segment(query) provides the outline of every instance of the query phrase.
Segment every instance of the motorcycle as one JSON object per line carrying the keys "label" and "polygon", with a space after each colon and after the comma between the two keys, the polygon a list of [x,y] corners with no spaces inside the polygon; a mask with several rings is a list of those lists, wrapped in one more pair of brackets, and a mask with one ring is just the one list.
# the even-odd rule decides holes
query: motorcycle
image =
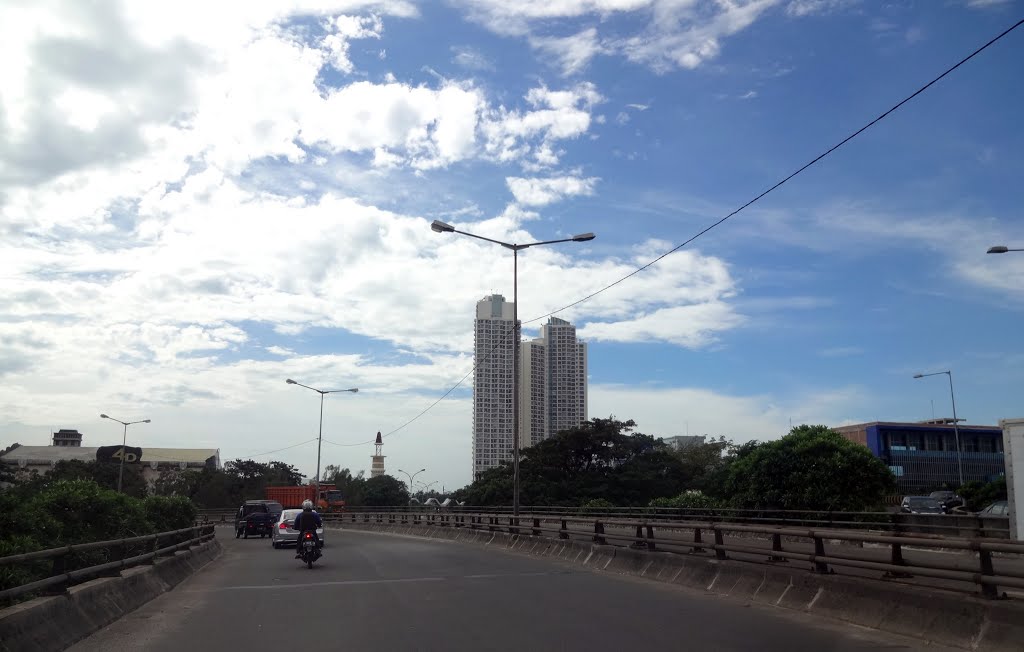
{"label": "motorcycle", "polygon": [[308,568],[312,569],[314,561],[318,559],[322,554],[313,533],[309,532],[303,532],[302,539],[298,544],[301,549],[301,558],[303,562],[307,564]]}

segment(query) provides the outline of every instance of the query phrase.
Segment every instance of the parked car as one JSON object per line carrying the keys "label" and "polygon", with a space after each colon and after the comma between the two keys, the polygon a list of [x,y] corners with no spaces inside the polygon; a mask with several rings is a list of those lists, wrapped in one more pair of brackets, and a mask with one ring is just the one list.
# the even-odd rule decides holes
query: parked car
{"label": "parked car", "polygon": [[913,514],[944,514],[945,510],[941,502],[929,496],[905,496],[901,505],[901,512]]}
{"label": "parked car", "polygon": [[947,513],[951,513],[953,509],[964,505],[964,500],[953,491],[944,490],[946,491],[935,491],[930,493],[929,497],[938,500],[943,506],[946,512]]}
{"label": "parked car", "polygon": [[245,502],[239,509],[235,517],[234,526],[236,534],[236,538],[245,534],[245,523],[249,515],[256,513],[266,514],[270,515],[271,522],[275,521],[284,508],[277,501],[259,500],[251,500]]}
{"label": "parked car", "polygon": [[[292,544],[297,543],[298,533],[293,527],[297,515],[303,511],[300,509],[288,509],[281,512],[276,521],[273,525],[271,533],[271,540],[272,546],[276,549]],[[323,527],[317,529],[317,535],[320,540],[322,548],[325,545],[325,540]]]}
{"label": "parked car", "polygon": [[1001,501],[996,501],[977,513],[978,516],[985,517],[1002,517],[1009,516],[1008,503],[1005,499]]}

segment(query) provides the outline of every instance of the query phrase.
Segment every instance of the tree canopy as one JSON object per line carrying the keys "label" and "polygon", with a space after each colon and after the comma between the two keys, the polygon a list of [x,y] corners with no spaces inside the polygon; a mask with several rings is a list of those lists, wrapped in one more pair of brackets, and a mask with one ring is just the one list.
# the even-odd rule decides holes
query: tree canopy
{"label": "tree canopy", "polygon": [[889,468],[864,446],[848,440],[825,426],[802,425],[793,428],[787,435],[778,440],[752,444],[739,451],[729,465],[726,479],[720,491],[734,506],[744,508],[806,510],[863,511],[876,508],[881,505],[884,497],[895,490],[895,480]]}
{"label": "tree canopy", "polygon": [[[522,504],[576,506],[591,500],[603,499],[620,506],[645,505],[654,497],[678,494],[685,486],[686,473],[682,463],[663,442],[643,434],[631,432],[636,424],[632,421],[620,421],[612,417],[606,419],[596,418],[523,450],[520,462],[520,500]],[[485,472],[473,483],[458,493],[456,497],[470,505],[511,504],[513,484],[511,464],[506,464]]]}

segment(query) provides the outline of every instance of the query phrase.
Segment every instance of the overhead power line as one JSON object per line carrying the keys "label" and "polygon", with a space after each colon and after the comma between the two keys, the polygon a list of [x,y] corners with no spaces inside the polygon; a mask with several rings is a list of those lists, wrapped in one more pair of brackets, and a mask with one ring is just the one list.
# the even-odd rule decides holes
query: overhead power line
{"label": "overhead power line", "polygon": [[[712,223],[681,243],[613,282],[580,299],[558,309],[523,322],[525,324],[536,322],[581,304],[614,287],[656,264],[704,235],[787,183],[896,111],[969,61],[1024,24],[1024,19],[1021,19],[894,105],[776,183],[723,217]],[[498,345],[496,343],[481,361],[475,361],[472,369],[453,386],[421,412],[401,425],[382,436],[386,437],[400,431],[417,420],[446,398],[470,376],[480,363],[486,360]],[[358,446],[373,443],[375,439],[365,442],[345,444],[330,443],[336,446]],[[515,330],[514,324],[502,337],[511,336]]]}

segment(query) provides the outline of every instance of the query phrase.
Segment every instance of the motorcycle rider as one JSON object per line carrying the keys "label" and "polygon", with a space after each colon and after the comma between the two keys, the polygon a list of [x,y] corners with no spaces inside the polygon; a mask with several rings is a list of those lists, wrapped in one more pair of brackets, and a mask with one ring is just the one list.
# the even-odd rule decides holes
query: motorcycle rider
{"label": "motorcycle rider", "polygon": [[303,511],[296,516],[293,527],[298,533],[296,544],[296,558],[301,558],[302,554],[302,548],[301,543],[303,540],[305,532],[311,532],[316,546],[319,549],[321,545],[317,532],[318,528],[322,527],[322,520],[319,514],[313,510],[313,504],[311,500],[305,499],[302,504]]}

